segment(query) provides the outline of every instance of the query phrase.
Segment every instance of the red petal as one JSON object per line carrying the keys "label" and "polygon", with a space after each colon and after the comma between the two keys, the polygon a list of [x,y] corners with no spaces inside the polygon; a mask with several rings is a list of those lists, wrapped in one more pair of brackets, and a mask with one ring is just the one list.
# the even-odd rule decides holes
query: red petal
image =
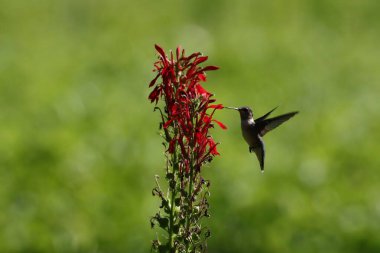
{"label": "red petal", "polygon": [[216,145],[211,148],[211,152],[210,153],[215,156],[216,155],[220,155],[220,154],[217,150]]}
{"label": "red petal", "polygon": [[204,143],[205,138],[204,135],[203,136],[201,132],[197,132],[195,136],[196,137],[195,139],[196,141],[200,146],[203,142]]}
{"label": "red petal", "polygon": [[207,60],[208,58],[208,56],[204,56],[197,58],[194,62],[195,65],[197,65]]}
{"label": "red petal", "polygon": [[169,110],[171,114],[172,115],[174,115],[178,114],[178,107],[175,103],[173,106],[169,106],[170,109]]}
{"label": "red petal", "polygon": [[208,66],[202,69],[200,70],[202,71],[206,71],[217,70],[220,68],[216,66]]}
{"label": "red petal", "polygon": [[155,48],[159,53],[161,55],[163,59],[166,59],[166,55],[165,55],[164,51],[159,45],[155,44]]}
{"label": "red petal", "polygon": [[212,94],[210,93],[206,90],[199,84],[197,85],[196,86],[196,90],[200,95],[204,95],[208,96]]}
{"label": "red petal", "polygon": [[176,139],[172,139],[169,144],[168,152],[172,154],[173,153],[174,153],[176,141]]}
{"label": "red petal", "polygon": [[209,147],[210,149],[210,153],[213,155],[220,155],[217,150],[216,148],[217,144],[215,144],[214,140],[210,137],[208,140]]}
{"label": "red petal", "polygon": [[196,53],[191,54],[189,57],[186,57],[186,60],[189,61],[193,58],[198,56],[202,53],[198,52]]}
{"label": "red petal", "polygon": [[157,102],[158,98],[159,94],[160,96],[161,90],[160,86],[156,86],[152,92],[150,94],[148,98],[152,101],[150,102],[152,102],[156,100]]}
{"label": "red petal", "polygon": [[165,128],[166,128],[171,124],[174,119],[171,119],[167,121],[163,126]]}
{"label": "red petal", "polygon": [[203,73],[199,73],[201,74],[198,74],[198,77],[200,80],[205,82],[206,81],[206,77]]}
{"label": "red petal", "polygon": [[190,66],[192,67],[187,71],[186,76],[189,80],[192,76],[193,76],[196,71],[195,72],[196,69],[195,64],[194,66]]}
{"label": "red petal", "polygon": [[207,124],[211,122],[211,118],[207,116],[204,116],[202,120],[203,120],[203,122]]}
{"label": "red petal", "polygon": [[160,75],[159,73],[154,79],[150,82],[149,87],[152,87],[155,83]]}
{"label": "red petal", "polygon": [[209,108],[222,109],[225,107],[221,104],[215,104],[217,105],[211,105],[207,107]]}
{"label": "red petal", "polygon": [[176,49],[176,56],[177,62],[180,56],[181,46],[178,46]]}
{"label": "red petal", "polygon": [[217,123],[222,129],[226,130],[227,128],[223,123],[217,120],[213,119],[213,121]]}

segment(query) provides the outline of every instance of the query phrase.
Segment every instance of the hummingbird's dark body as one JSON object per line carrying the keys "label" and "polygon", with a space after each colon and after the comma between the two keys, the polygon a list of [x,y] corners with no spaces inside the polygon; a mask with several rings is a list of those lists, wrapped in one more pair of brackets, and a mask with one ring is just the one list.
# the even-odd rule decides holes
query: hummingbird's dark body
{"label": "hummingbird's dark body", "polygon": [[254,151],[260,163],[261,170],[264,171],[265,147],[262,138],[266,133],[272,130],[298,113],[299,112],[292,112],[275,117],[274,118],[266,119],[277,107],[272,110],[264,115],[254,120],[252,110],[248,107],[241,107],[237,108],[231,107],[225,107],[225,108],[238,110],[240,114],[241,120],[241,124],[242,134],[246,142],[248,143],[250,152]]}

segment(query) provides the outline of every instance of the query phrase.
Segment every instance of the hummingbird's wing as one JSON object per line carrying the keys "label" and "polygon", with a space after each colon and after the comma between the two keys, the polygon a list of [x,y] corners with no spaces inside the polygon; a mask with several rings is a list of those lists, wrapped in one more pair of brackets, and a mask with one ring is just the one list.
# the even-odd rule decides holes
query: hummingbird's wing
{"label": "hummingbird's wing", "polygon": [[292,112],[278,116],[273,118],[267,119],[257,123],[258,133],[259,131],[260,136],[263,136],[268,132],[274,129],[298,113],[298,111],[294,112]]}
{"label": "hummingbird's wing", "polygon": [[265,119],[275,110],[279,107],[278,106],[276,107],[264,115],[254,120],[257,122],[263,121]]}
{"label": "hummingbird's wing", "polygon": [[259,145],[257,147],[253,148],[250,147],[250,151],[254,151],[260,164],[261,171],[264,171],[264,166],[265,152],[265,148],[264,143],[260,137],[259,138]]}

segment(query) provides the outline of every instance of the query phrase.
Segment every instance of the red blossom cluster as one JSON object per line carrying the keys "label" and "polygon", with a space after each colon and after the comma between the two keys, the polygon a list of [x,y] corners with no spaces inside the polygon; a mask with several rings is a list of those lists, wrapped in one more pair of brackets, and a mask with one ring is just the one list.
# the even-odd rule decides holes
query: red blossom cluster
{"label": "red blossom cluster", "polygon": [[[189,173],[191,166],[199,171],[201,166],[205,161],[209,161],[214,156],[219,154],[216,148],[217,144],[209,134],[208,130],[214,126],[213,122],[217,123],[222,129],[226,129],[226,126],[213,118],[215,111],[223,108],[223,104],[214,104],[216,100],[212,98],[212,94],[202,87],[201,82],[206,82],[206,76],[205,71],[217,70],[219,67],[213,66],[200,67],[199,65],[207,60],[208,56],[203,56],[198,52],[185,57],[185,51],[177,47],[175,57],[171,50],[169,58],[160,46],[154,45],[159,55],[159,60],[154,64],[157,75],[150,83],[149,87],[155,86],[149,97],[150,101],[157,104],[160,98],[165,102],[164,113],[162,115],[163,125],[169,145],[167,151],[172,154],[178,150],[182,161],[179,164],[179,170]],[[161,77],[162,82],[156,81]]]}

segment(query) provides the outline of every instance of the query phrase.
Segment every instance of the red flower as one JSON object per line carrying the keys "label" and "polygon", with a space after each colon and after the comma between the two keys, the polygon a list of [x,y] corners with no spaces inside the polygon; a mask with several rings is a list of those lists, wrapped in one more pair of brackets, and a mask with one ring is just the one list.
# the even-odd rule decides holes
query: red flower
{"label": "red flower", "polygon": [[209,160],[214,156],[219,154],[216,148],[217,144],[209,134],[209,129],[213,127],[212,121],[219,125],[222,129],[226,129],[225,125],[219,121],[213,118],[215,110],[223,109],[223,104],[213,104],[216,100],[210,98],[214,96],[199,83],[207,81],[205,71],[217,70],[219,67],[213,66],[200,67],[200,64],[208,60],[208,56],[203,56],[199,53],[194,53],[189,56],[185,57],[185,51],[178,46],[174,56],[171,51],[169,58],[164,51],[159,45],[154,45],[159,55],[158,61],[153,64],[157,73],[156,77],[150,82],[149,87],[154,87],[149,96],[149,100],[157,104],[159,99],[162,99],[164,106],[163,121],[162,123],[166,133],[171,133],[167,152],[173,153],[177,150],[181,154],[180,162],[182,171],[188,173],[192,165],[195,168],[200,168],[202,163]]}
{"label": "red flower", "polygon": [[211,97],[209,96],[213,95],[207,91],[199,84],[196,86],[196,89],[197,93],[203,96]]}
{"label": "red flower", "polygon": [[228,128],[221,122],[217,120],[213,119],[214,122],[218,124],[221,128],[225,130],[226,129]]}

